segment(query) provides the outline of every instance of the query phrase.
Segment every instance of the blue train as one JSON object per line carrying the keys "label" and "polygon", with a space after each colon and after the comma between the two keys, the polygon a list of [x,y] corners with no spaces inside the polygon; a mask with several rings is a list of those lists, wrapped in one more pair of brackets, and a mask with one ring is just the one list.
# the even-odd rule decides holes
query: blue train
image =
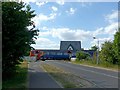
{"label": "blue train", "polygon": [[75,55],[76,57],[75,52],[72,52],[70,56],[70,52],[69,54],[68,51],[62,50],[34,50],[34,54],[37,55],[37,60],[39,60],[39,59],[44,61],[45,60],[69,60],[70,58],[71,57],[75,57]]}
{"label": "blue train", "polygon": [[[34,53],[32,54],[37,54],[38,58],[37,56],[38,61],[39,59],[44,61],[45,60],[69,60],[71,58],[76,58],[76,51],[72,51],[69,53],[67,49],[67,51],[65,50],[34,50]],[[91,56],[92,58],[94,51],[92,50],[82,50],[85,52],[89,53]],[[38,56],[38,54],[39,54],[39,55]]]}
{"label": "blue train", "polygon": [[[55,50],[42,50],[44,53],[43,57],[42,55],[40,59],[43,60],[69,60],[70,59],[70,55],[67,51]],[[75,52],[73,53],[72,51],[71,56],[72,57],[76,57]]]}
{"label": "blue train", "polygon": [[67,55],[43,55],[43,57],[42,55],[40,59],[43,60],[68,60],[69,58],[69,56]]}

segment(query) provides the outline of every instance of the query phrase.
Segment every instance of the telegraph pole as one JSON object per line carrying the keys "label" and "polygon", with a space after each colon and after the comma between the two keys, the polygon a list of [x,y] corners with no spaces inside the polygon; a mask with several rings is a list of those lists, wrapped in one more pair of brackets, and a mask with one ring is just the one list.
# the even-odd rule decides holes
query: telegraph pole
{"label": "telegraph pole", "polygon": [[93,37],[93,39],[97,39],[97,45],[98,43],[97,48],[97,59],[96,64],[99,64],[99,39],[98,39],[95,37]]}

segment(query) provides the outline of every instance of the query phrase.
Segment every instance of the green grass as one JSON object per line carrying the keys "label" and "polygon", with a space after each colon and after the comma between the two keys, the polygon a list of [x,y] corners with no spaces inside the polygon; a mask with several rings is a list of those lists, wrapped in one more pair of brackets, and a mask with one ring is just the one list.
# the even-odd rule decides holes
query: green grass
{"label": "green grass", "polygon": [[46,64],[42,65],[43,68],[52,76],[54,76],[52,77],[62,85],[60,86],[63,86],[65,88],[75,88],[75,85],[68,80],[70,79],[67,79],[68,77],[67,78],[68,74],[61,70],[53,66]]}
{"label": "green grass", "polygon": [[47,64],[42,64],[42,66],[54,79],[58,82],[59,82],[60,85],[64,87],[62,88],[77,88],[88,87],[92,87],[93,85],[94,84],[90,82],[84,79],[83,79],[79,76],[74,75],[74,74],[67,72],[60,68]]}
{"label": "green grass", "polygon": [[16,73],[15,77],[12,78],[8,80],[2,82],[2,86],[3,90],[7,88],[9,89],[12,88],[19,88],[17,89],[22,88],[22,90],[26,90],[27,86],[27,77],[28,67],[27,69],[28,65],[27,61],[23,61],[19,66],[17,69],[17,73]]}
{"label": "green grass", "polygon": [[118,68],[118,65],[116,65],[104,62],[101,62],[98,64],[97,65],[95,60],[79,60],[81,61],[75,60],[77,61],[73,61],[72,63],[79,64],[88,65],[92,66],[105,68],[108,69],[116,70],[117,72]]}

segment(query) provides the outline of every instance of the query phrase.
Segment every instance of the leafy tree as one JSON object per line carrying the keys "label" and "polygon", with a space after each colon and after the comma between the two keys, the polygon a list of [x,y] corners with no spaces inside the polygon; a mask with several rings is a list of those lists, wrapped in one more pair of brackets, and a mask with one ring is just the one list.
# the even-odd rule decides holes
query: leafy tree
{"label": "leafy tree", "polygon": [[98,54],[97,49],[99,48],[95,45],[93,46],[88,50],[94,50],[93,56],[93,60],[96,60],[97,58],[97,52]]}
{"label": "leafy tree", "polygon": [[102,46],[100,54],[100,57],[101,61],[108,62],[109,63],[116,64],[118,62],[116,58],[113,56],[115,55],[113,47],[113,42],[107,41],[102,45]]}
{"label": "leafy tree", "polygon": [[113,44],[115,54],[115,58],[120,62],[120,27],[119,29],[114,36],[114,43],[113,41],[114,46]]}
{"label": "leafy tree", "polygon": [[96,50],[93,54],[93,60],[97,60],[97,52]]}
{"label": "leafy tree", "polygon": [[118,64],[119,61],[120,63],[120,27],[119,29],[114,36],[114,38],[113,42],[107,41],[102,45],[102,48],[100,53],[100,57],[101,61],[105,61],[113,64]]}
{"label": "leafy tree", "polygon": [[98,47],[95,45],[96,46],[92,46],[90,50],[94,50],[97,51]]}
{"label": "leafy tree", "polygon": [[[20,62],[20,58],[23,57],[26,53],[27,52],[31,49],[30,45],[35,43],[36,36],[38,35],[38,30],[34,30],[35,26],[31,20],[37,14],[34,14],[34,11],[31,11],[31,7],[30,6],[23,3],[24,2],[17,3],[19,2],[2,2],[2,22],[3,36],[3,46],[2,44],[3,52],[3,56],[2,67],[3,79],[7,79],[9,77],[13,76],[16,71],[16,67],[19,63]],[[29,26],[33,26],[34,27],[29,30],[27,27]]]}
{"label": "leafy tree", "polygon": [[77,58],[77,60],[86,59],[88,59],[90,56],[90,54],[83,51],[79,51],[81,52],[77,52],[76,56]]}
{"label": "leafy tree", "polygon": [[84,48],[81,48],[81,50],[84,50]]}

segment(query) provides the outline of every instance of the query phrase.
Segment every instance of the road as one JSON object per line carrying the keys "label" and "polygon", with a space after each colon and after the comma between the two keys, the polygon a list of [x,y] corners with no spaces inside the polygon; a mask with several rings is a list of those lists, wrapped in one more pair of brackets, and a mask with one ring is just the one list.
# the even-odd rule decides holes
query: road
{"label": "road", "polygon": [[[98,88],[118,88],[118,72],[114,71],[107,70],[103,69],[100,69],[92,67],[84,66],[70,63],[62,61],[45,61],[44,63],[50,64],[58,67],[67,71],[67,72],[71,72],[72,73],[88,80],[94,83],[95,83]],[[43,63],[42,61],[41,64]]]}
{"label": "road", "polygon": [[29,63],[28,72],[28,88],[32,90],[34,89],[32,88],[36,89],[34,88],[40,88],[38,89],[43,88],[61,88],[61,87],[49,74],[42,69],[42,67],[40,67],[41,62],[31,62]]}

